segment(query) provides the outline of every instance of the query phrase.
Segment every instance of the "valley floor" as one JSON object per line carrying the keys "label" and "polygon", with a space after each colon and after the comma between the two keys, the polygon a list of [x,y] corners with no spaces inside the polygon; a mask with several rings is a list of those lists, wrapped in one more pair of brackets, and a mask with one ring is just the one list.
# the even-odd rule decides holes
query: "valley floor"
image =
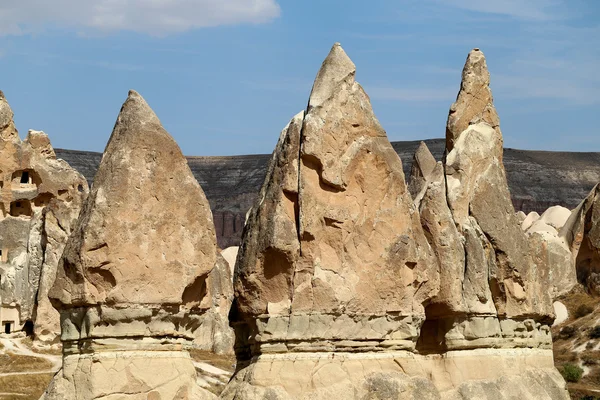
{"label": "valley floor", "polygon": [[[54,376],[61,366],[61,350],[56,346],[49,348],[38,348],[32,343],[31,339],[16,335],[0,337],[0,400],[38,400]],[[198,383],[203,387],[216,394],[221,392],[232,374],[235,366],[235,360],[233,356],[222,356],[207,352],[196,350],[190,351],[198,376]]]}

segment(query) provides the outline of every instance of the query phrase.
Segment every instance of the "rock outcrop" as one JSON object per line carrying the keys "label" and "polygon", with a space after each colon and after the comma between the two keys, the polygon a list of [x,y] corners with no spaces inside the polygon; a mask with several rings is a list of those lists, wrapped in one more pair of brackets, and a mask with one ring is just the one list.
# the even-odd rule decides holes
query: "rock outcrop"
{"label": "rock outcrop", "polygon": [[437,163],[435,158],[429,150],[425,142],[421,142],[414,155],[411,167],[408,184],[408,189],[416,204],[419,204],[430,181]]}
{"label": "rock outcrop", "polygon": [[[25,140],[20,139],[13,121],[13,113],[4,96],[0,91],[0,271],[0,319],[4,323],[3,330],[20,330],[27,324],[29,333],[35,331],[36,338],[45,341],[53,341],[60,332],[58,314],[48,307],[47,289],[54,281],[58,260],[56,255],[61,253],[72,223],[76,219],[88,189],[87,183],[83,176],[69,166],[65,161],[57,159],[48,137],[44,132],[30,130]],[[4,315],[10,309],[12,316]]]}
{"label": "rock outcrop", "polygon": [[573,210],[571,215],[561,230],[561,234],[565,239],[572,255],[576,273],[576,278],[578,282],[585,286],[587,290],[596,295],[600,295],[600,183],[594,187],[590,193],[581,203],[578,207]]}
{"label": "rock outcrop", "polygon": [[546,287],[552,300],[569,292],[577,283],[574,258],[566,237],[562,229],[572,212],[564,207],[554,206],[547,209],[541,216],[534,212],[530,213],[521,223],[521,227],[525,232],[529,239],[531,251],[535,263],[546,267],[548,274],[548,282]]}
{"label": "rock outcrop", "polygon": [[218,260],[214,228],[208,203],[178,146],[140,95],[132,90],[122,108],[105,151],[91,190],[59,262],[58,277],[50,292],[50,298],[61,315],[63,354],[63,367],[49,387],[44,398],[51,399],[147,398],[151,399],[208,399],[214,396],[197,385],[195,368],[185,348],[195,339],[195,331],[202,326],[211,308],[223,296],[212,291],[219,286],[217,270],[229,271],[224,262]]}
{"label": "rock outcrop", "polygon": [[281,133],[258,198],[249,216],[237,260],[234,279],[235,299],[230,320],[236,331],[238,369],[222,396],[226,399],[277,399],[384,398],[447,399],[499,398],[566,399],[565,382],[553,365],[549,325],[552,321],[552,301],[545,287],[548,283],[547,266],[535,262],[512,205],[502,161],[502,137],[489,86],[489,75],[482,52],[471,51],[464,69],[461,90],[448,118],[446,161],[437,163],[423,144],[415,158],[410,185],[406,185],[402,165],[372,111],[368,97],[354,79],[356,67],[336,43],[317,74],[306,112],[298,113]]}
{"label": "rock outcrop", "polygon": [[469,54],[463,71],[461,89],[450,111],[447,128],[447,152],[444,165],[439,164],[419,206],[423,225],[440,264],[440,291],[427,308],[427,320],[423,328],[421,352],[432,352],[484,348],[526,348],[543,349],[551,359],[551,342],[549,326],[552,320],[552,300],[546,289],[549,283],[548,265],[536,262],[528,243],[528,238],[521,229],[513,207],[502,162],[503,150],[499,119],[493,105],[486,62],[482,52],[476,49]]}

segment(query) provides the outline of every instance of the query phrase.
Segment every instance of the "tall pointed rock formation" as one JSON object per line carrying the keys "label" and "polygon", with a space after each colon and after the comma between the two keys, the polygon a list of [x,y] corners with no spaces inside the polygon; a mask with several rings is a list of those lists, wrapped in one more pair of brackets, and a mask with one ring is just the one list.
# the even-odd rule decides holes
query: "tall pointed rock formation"
{"label": "tall pointed rock formation", "polygon": [[175,141],[163,128],[158,118],[140,95],[132,90],[121,110],[94,180],[92,188],[61,259],[57,279],[49,295],[61,314],[63,351],[63,367],[46,393],[46,399],[72,399],[123,398],[125,392],[129,398],[184,399],[212,398],[211,394],[197,386],[195,370],[188,353],[184,349],[194,338],[194,330],[201,324],[202,314],[210,307],[211,299],[207,291],[207,279],[215,264],[217,254],[215,234],[208,202]]}
{"label": "tall pointed rock formation", "polygon": [[[223,398],[305,398],[324,399],[356,393],[356,398],[376,392],[379,385],[394,385],[409,393],[435,393],[435,388],[429,383],[413,379],[402,373],[387,351],[408,352],[414,350],[424,316],[424,306],[438,290],[438,268],[421,227],[418,215],[406,186],[401,162],[374,114],[367,95],[355,80],[355,67],[339,44],[335,43],[317,75],[306,112],[296,115],[282,133],[272,158],[259,198],[249,216],[237,261],[235,281],[236,296],[232,316],[237,338],[238,372],[224,393]],[[384,360],[372,361],[380,354]]]}
{"label": "tall pointed rock formation", "polygon": [[[463,72],[463,79],[457,101],[451,106],[447,126],[447,145],[445,159],[431,173],[422,198],[417,198],[423,228],[439,263],[440,273],[440,290],[426,308],[426,318],[417,348],[420,353],[437,353],[456,362],[455,366],[463,375],[462,382],[454,382],[455,388],[441,394],[462,393],[464,399],[485,398],[492,388],[499,393],[521,393],[517,397],[537,399],[568,399],[564,381],[553,365],[552,344],[549,326],[553,319],[552,299],[549,292],[551,271],[563,266],[553,265],[561,259],[546,253],[537,235],[527,235],[521,229],[512,204],[502,161],[502,136],[489,85],[489,76],[484,55],[478,48],[469,53]],[[489,369],[484,365],[493,358],[512,361],[509,369],[499,362],[497,366]],[[478,377],[471,376],[470,362],[478,365]],[[534,381],[544,381],[539,390],[532,391]]]}
{"label": "tall pointed rock formation", "polygon": [[493,98],[491,90],[489,86],[490,82],[490,76],[483,52],[476,48],[471,51],[468,56],[462,72],[461,86],[455,102],[451,106],[447,122],[446,133],[446,151],[450,152],[453,148],[461,133],[465,131],[469,125],[484,122],[497,132],[497,138],[501,140],[502,136],[499,126],[499,119],[493,103]]}

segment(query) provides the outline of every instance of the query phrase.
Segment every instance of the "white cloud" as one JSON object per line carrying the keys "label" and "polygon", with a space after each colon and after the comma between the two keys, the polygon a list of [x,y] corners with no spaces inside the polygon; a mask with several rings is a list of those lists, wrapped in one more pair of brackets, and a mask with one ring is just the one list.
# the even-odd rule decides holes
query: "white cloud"
{"label": "white cloud", "polygon": [[246,23],[257,24],[269,22],[280,15],[280,8],[276,0],[93,0],[17,0],[17,1],[0,1],[0,35],[18,35],[40,31],[50,26],[69,27],[81,30],[107,32],[126,30],[158,36],[199,28]]}
{"label": "white cloud", "polygon": [[440,3],[459,8],[471,11],[492,14],[497,14],[504,15],[516,18],[532,20],[551,20],[556,19],[556,14],[550,11],[554,8],[562,4],[556,0],[492,0],[488,1],[476,0],[436,0]]}

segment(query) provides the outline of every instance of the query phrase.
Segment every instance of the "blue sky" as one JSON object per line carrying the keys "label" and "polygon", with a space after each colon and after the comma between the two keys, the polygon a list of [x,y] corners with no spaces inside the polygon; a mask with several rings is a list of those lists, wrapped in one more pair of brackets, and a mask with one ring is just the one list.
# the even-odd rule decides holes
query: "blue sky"
{"label": "blue sky", "polygon": [[102,151],[129,88],[142,93],[186,155],[221,155],[271,152],[283,127],[293,115],[305,107],[314,77],[333,43],[339,41],[357,66],[357,79],[371,97],[374,110],[392,141],[443,137],[448,109],[459,89],[461,68],[470,49],[478,46],[486,54],[506,147],[549,150],[600,151],[600,0],[415,0],[395,1],[331,0],[327,1],[259,0],[22,0],[0,2],[0,85],[12,107],[22,137],[30,128],[48,132],[55,147]]}

